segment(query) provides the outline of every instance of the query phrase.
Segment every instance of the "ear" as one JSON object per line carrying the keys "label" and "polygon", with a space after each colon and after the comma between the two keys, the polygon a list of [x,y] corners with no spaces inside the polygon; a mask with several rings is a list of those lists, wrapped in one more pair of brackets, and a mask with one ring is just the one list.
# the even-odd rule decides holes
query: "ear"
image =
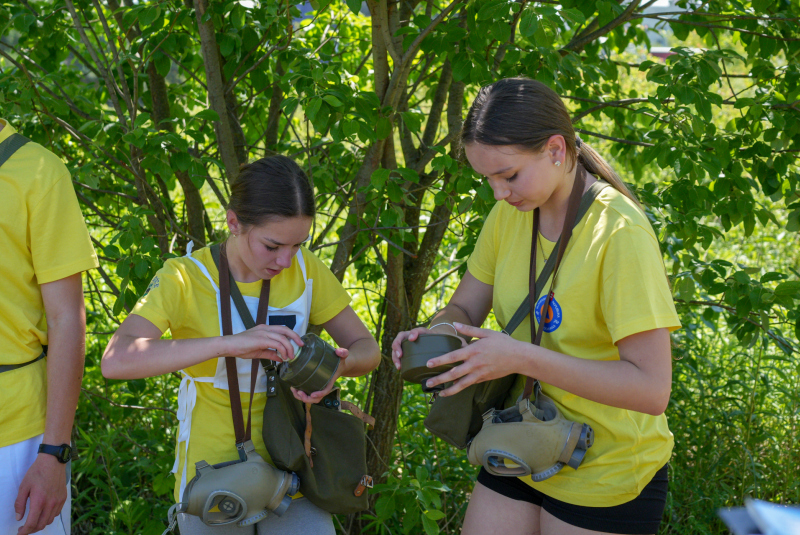
{"label": "ear", "polygon": [[232,234],[236,235],[241,234],[242,230],[242,226],[239,221],[237,215],[232,210],[228,209],[226,213],[226,218],[229,230]]}
{"label": "ear", "polygon": [[559,134],[550,137],[545,147],[545,149],[550,157],[552,162],[559,161],[565,164],[566,152],[566,142],[563,136]]}

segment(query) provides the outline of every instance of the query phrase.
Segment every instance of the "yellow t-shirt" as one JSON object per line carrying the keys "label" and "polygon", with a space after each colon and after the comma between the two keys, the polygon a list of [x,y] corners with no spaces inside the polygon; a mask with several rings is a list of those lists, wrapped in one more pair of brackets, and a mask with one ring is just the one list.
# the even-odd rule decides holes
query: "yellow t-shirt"
{"label": "yellow t-shirt", "polygon": [[[660,328],[677,329],[680,325],[671,296],[657,240],[647,218],[636,205],[612,187],[607,187],[600,194],[576,228],[565,252],[555,288],[555,302],[546,318],[542,346],[567,355],[591,360],[619,360],[616,342],[632,334]],[[618,505],[636,498],[655,473],[669,460],[674,442],[665,415],[655,416],[605,405],[585,399],[543,382],[543,392],[555,401],[565,418],[591,425],[596,439],[578,470],[565,466],[556,476],[539,483],[532,482],[530,476],[521,479],[550,497],[579,506],[602,507]],[[480,281],[493,286],[493,309],[499,324],[505,326],[529,291],[529,269],[533,212],[520,212],[505,202],[498,202],[487,219],[468,263],[468,271]],[[542,238],[543,253],[537,251],[537,270],[542,271],[545,255],[556,254],[555,244]],[[530,321],[527,317],[512,334],[515,339],[531,342]],[[522,391],[525,377],[519,376],[506,405],[513,403]],[[549,280],[535,307],[540,311],[549,286]]]}
{"label": "yellow t-shirt", "polygon": [[[58,157],[40,145],[30,142],[16,151],[0,168],[0,285],[0,364],[19,364],[31,361],[41,354],[43,345],[48,343],[46,318],[40,286],[99,266],[67,169]],[[46,358],[26,367],[0,374],[0,447],[19,442],[44,432],[46,405]],[[0,131],[0,144],[16,131],[5,120],[0,119],[4,127]]]}
{"label": "yellow t-shirt", "polygon": [[[207,278],[193,261],[187,258],[174,258],[165,262],[132,312],[150,321],[164,333],[169,328],[173,339],[183,339],[221,336],[215,290]],[[215,388],[211,383],[196,382],[197,401],[192,414],[191,436],[188,449],[187,482],[195,476],[195,463],[202,460],[212,464],[238,459],[228,390]],[[313,280],[312,303],[309,318],[309,324],[320,325],[332,319],[350,303],[350,297],[328,267],[310,251],[301,247],[308,278]],[[290,267],[283,270],[271,280],[269,306],[279,308],[285,307],[297,300],[306,289],[301,268],[295,255]],[[257,452],[268,462],[269,458],[262,436],[262,423],[267,393],[255,393],[253,401],[251,424],[252,439]],[[214,377],[218,359],[214,358],[186,369],[186,373],[193,377]],[[191,255],[203,264],[218,286],[219,276],[209,248],[202,248]],[[184,444],[175,442],[179,453],[179,465],[176,475],[175,498],[178,502],[183,467],[187,460],[184,456]],[[262,283],[258,281],[253,283],[236,282],[243,296],[259,297]],[[243,416],[246,421],[250,393],[241,390]]]}

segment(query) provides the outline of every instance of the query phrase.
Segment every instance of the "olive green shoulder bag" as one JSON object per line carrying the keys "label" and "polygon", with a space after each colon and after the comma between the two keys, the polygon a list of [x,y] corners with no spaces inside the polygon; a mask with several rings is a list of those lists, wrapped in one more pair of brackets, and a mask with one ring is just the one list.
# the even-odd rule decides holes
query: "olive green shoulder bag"
{"label": "olive green shoulder bag", "polygon": [[[334,389],[319,403],[306,405],[294,397],[288,385],[280,379],[275,361],[261,360],[267,379],[267,400],[264,411],[262,435],[271,460],[277,468],[298,474],[300,481],[300,493],[319,507],[334,514],[348,514],[366,510],[368,506],[368,496],[365,490],[372,487],[372,479],[367,473],[365,423],[374,424],[374,419],[349,402],[339,399],[339,388]],[[251,330],[255,323],[234,280],[231,283],[231,297],[246,328]],[[219,267],[219,245],[212,245],[211,250],[215,263]],[[350,410],[354,415],[345,413],[341,409]]]}
{"label": "olive green shoulder bag", "polygon": [[[481,430],[483,423],[483,415],[487,410],[500,408],[517,379],[515,374],[504,377],[471,385],[454,395],[445,397],[435,396],[431,409],[424,422],[427,429],[434,435],[459,449],[466,448],[474,436]],[[557,255],[552,253],[535,282],[535,287],[531,288],[532,300],[530,295],[526,296],[502,332],[510,335],[531,312],[531,302],[535,303],[556,264]],[[582,196],[573,226],[577,226],[601,191],[610,185],[602,181],[596,181]],[[554,251],[559,249],[561,238],[555,245]]]}

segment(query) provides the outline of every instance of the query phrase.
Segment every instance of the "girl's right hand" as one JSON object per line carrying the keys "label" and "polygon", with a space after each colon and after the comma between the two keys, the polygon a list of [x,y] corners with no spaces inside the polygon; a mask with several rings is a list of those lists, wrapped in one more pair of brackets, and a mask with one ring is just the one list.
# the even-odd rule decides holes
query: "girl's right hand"
{"label": "girl's right hand", "polygon": [[[444,324],[435,326],[433,330],[424,327],[420,327],[407,331],[402,331],[398,333],[392,344],[392,360],[397,370],[401,369],[402,350],[401,345],[404,340],[414,341],[418,339],[419,334],[429,333],[444,334],[449,334],[453,335],[453,329]],[[460,336],[463,347],[468,343]]]}
{"label": "girl's right hand", "polygon": [[226,351],[229,356],[247,359],[266,359],[281,362],[294,358],[294,351],[290,339],[298,346],[304,345],[299,335],[288,327],[280,325],[257,325],[252,328],[237,334],[223,337],[226,343]]}

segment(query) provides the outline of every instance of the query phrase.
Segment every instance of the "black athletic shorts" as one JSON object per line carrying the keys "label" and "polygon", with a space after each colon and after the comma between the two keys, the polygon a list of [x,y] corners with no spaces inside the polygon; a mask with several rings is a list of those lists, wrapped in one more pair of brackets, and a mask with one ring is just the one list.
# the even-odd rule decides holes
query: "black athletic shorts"
{"label": "black athletic shorts", "polygon": [[506,497],[535,504],[562,521],[580,528],[609,533],[637,535],[654,534],[658,532],[665,506],[668,488],[668,463],[658,471],[636,499],[620,505],[608,507],[589,507],[573,505],[549,497],[515,477],[506,477],[494,476],[482,468],[476,480],[486,487]]}

